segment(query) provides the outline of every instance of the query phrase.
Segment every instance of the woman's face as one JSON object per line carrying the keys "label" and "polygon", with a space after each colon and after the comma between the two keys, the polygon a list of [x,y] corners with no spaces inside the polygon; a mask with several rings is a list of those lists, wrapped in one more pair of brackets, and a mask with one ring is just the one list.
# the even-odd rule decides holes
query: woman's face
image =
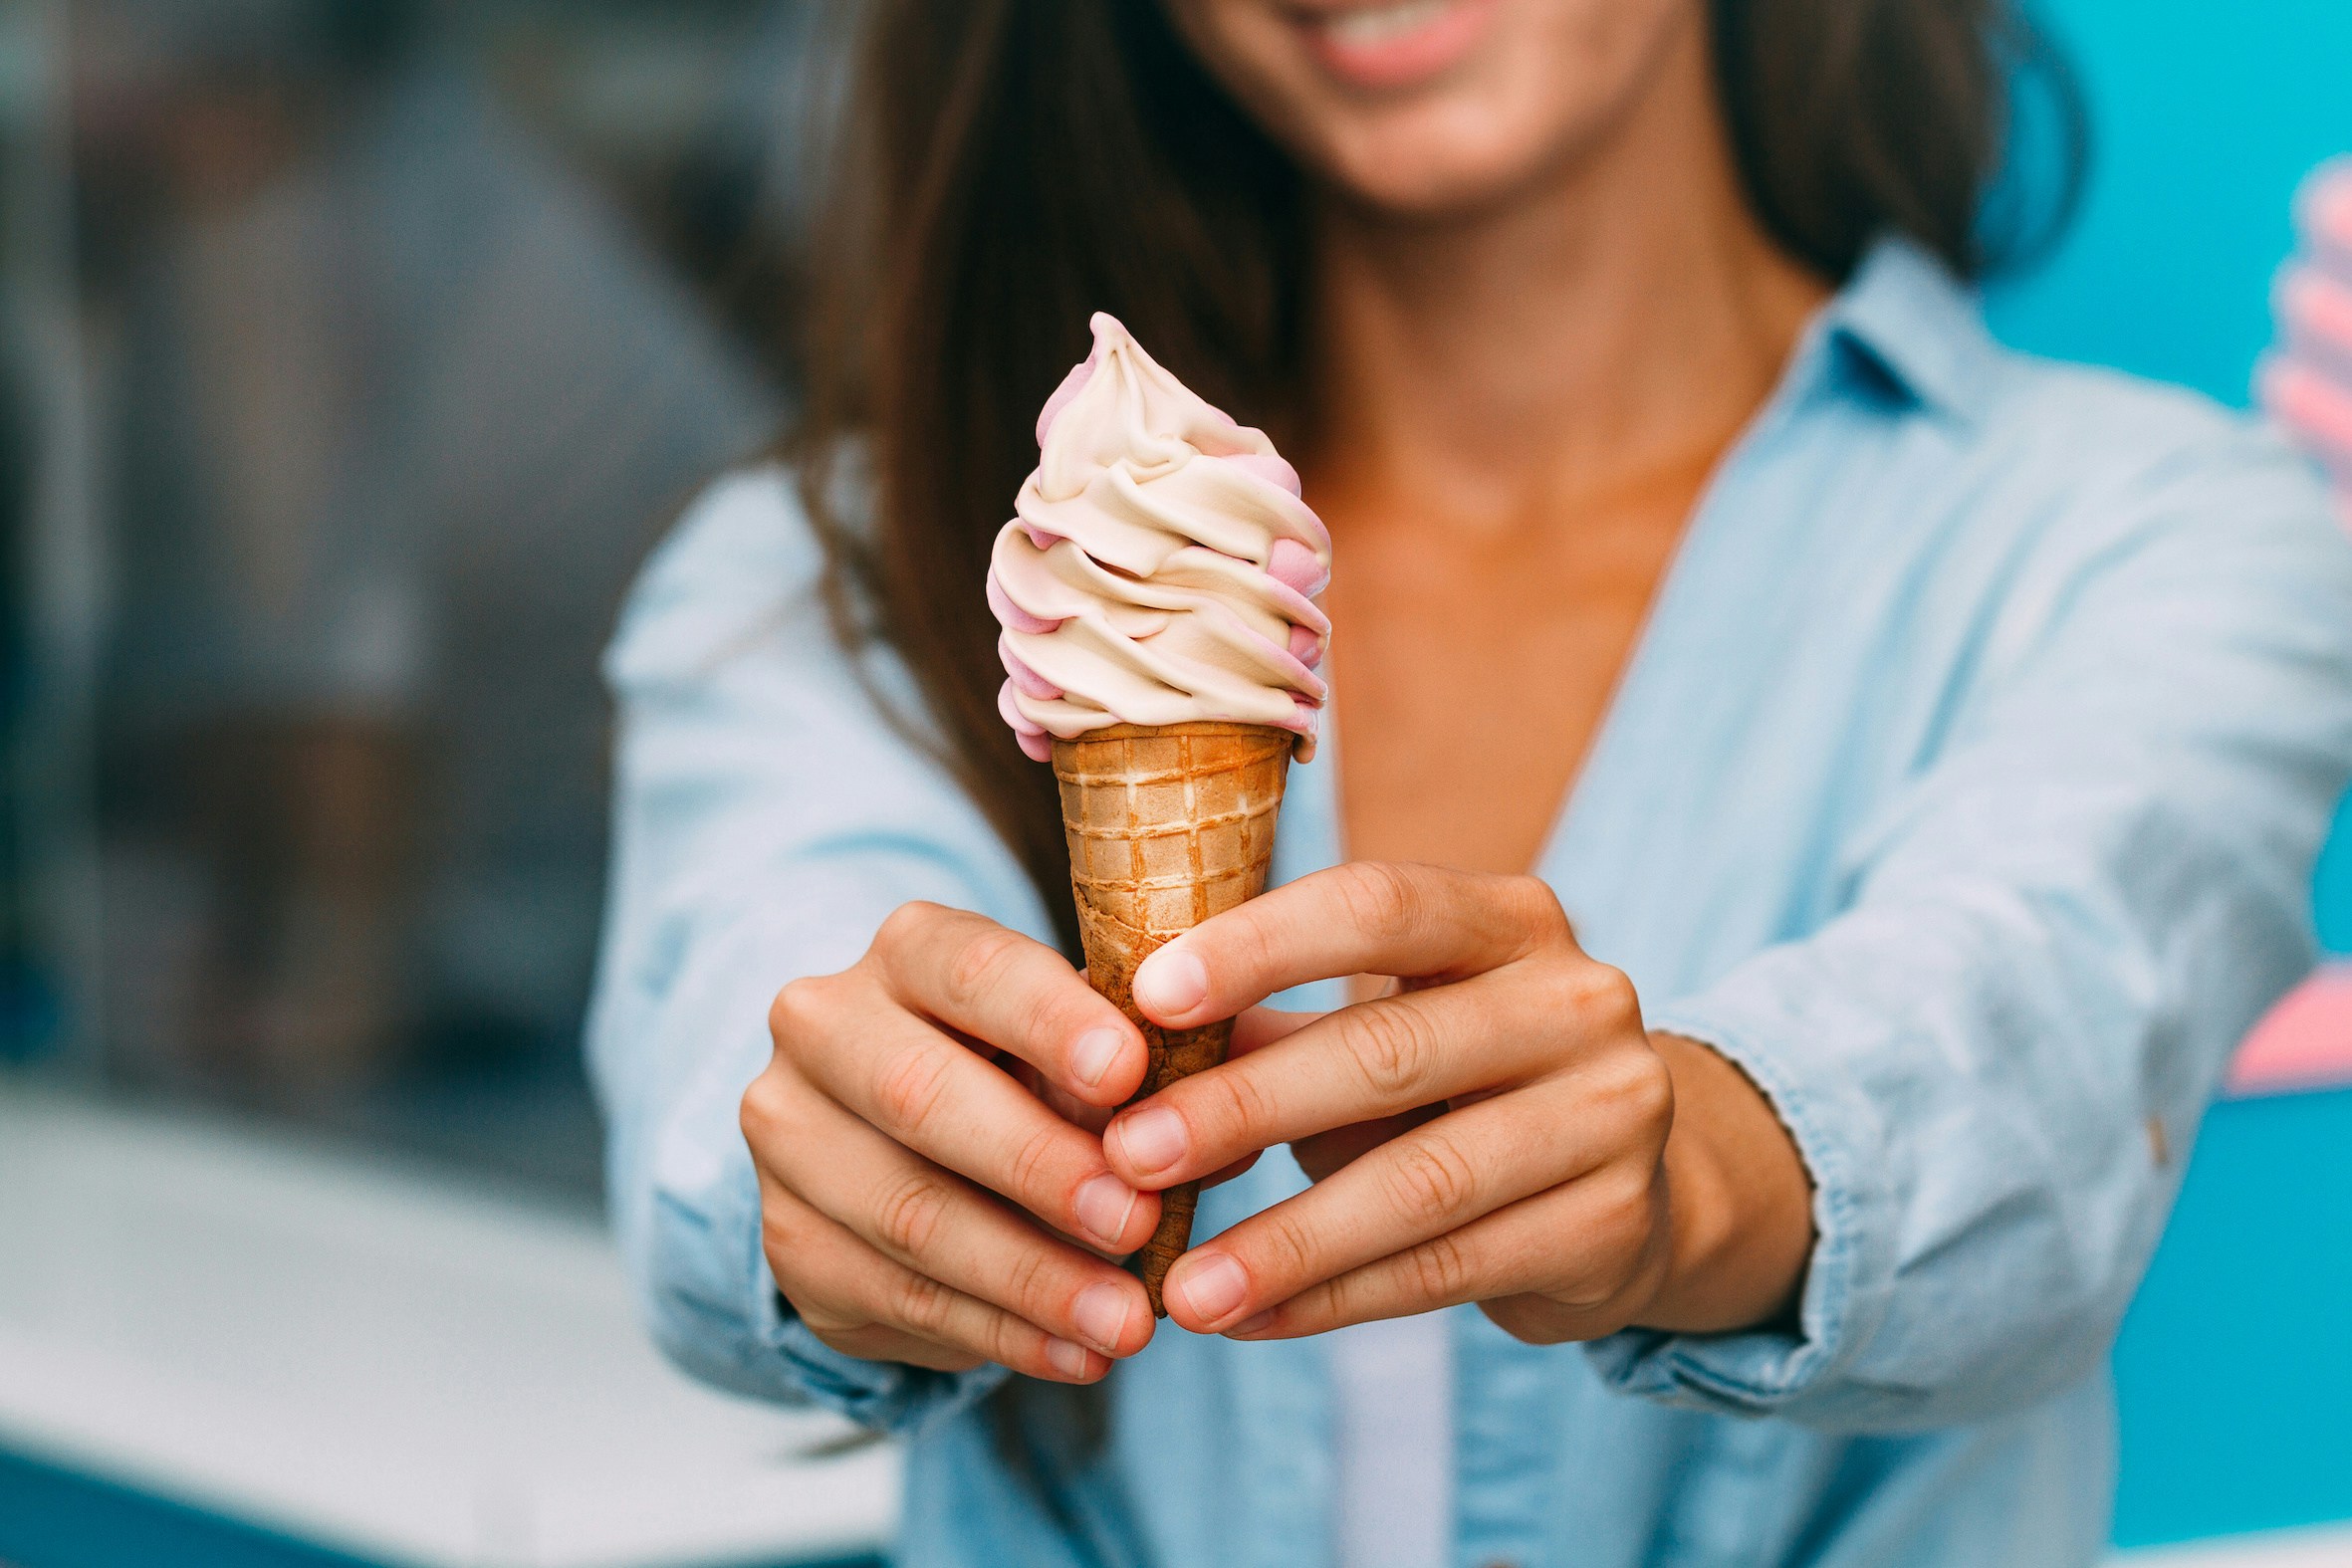
{"label": "woman's face", "polygon": [[1373,207],[1401,215],[1435,216],[1488,204],[1565,164],[1601,140],[1681,63],[1698,65],[1693,104],[1706,103],[1705,50],[1692,48],[1704,23],[1702,0],[1163,0],[1178,28],[1214,75],[1311,172]]}

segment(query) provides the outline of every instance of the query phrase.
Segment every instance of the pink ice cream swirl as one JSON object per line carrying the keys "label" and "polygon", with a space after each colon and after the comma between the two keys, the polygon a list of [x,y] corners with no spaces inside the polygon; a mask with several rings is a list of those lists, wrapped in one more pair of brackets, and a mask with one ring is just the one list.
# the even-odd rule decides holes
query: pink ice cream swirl
{"label": "pink ice cream swirl", "polygon": [[1327,531],[1301,499],[1298,477],[1261,431],[1235,423],[1154,362],[1115,319],[1098,312],[1092,319],[1093,349],[1050,397],[1039,419],[1040,463],[1019,491],[1015,517],[997,536],[987,586],[1007,675],[999,708],[1031,758],[1050,760],[1053,742],[1122,722],[1145,726],[1222,719],[1293,730],[1299,760],[1311,758],[1325,686],[1318,672],[1331,627],[1314,600],[1328,582],[1331,555]]}

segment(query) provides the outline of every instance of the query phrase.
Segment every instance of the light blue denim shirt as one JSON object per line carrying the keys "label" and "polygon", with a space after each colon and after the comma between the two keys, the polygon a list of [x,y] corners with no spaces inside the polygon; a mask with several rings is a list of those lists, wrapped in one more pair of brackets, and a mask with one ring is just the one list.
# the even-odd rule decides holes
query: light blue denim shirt
{"label": "light blue denim shirt", "polygon": [[[1988,339],[1971,298],[1914,248],[1885,243],[1819,318],[1704,496],[1580,782],[1539,862],[1591,952],[1631,974],[1655,1026],[1711,1042],[1766,1091],[1812,1173],[1818,1233],[1795,1330],[1699,1338],[1633,1330],[1585,1347],[1521,1345],[1469,1308],[1453,1311],[1458,1564],[2013,1567],[2091,1563],[2106,1533],[2116,1446],[2105,1361],[2232,1042],[2310,963],[2306,877],[2352,763],[2352,561],[2314,477],[2271,437],[2186,394],[2009,354]],[[590,1053],[611,1129],[611,1206],[654,1335],[685,1368],[752,1397],[824,1403],[909,1439],[904,1563],[1296,1568],[1330,1561],[1329,1371],[1319,1342],[1236,1344],[1164,1327],[1112,1380],[1111,1433],[1093,1464],[1018,1477],[998,1462],[983,1408],[1001,1369],[954,1376],[841,1358],[778,1308],[736,1105],[769,1053],[765,1008],[786,980],[847,966],[891,908],[924,897],[1050,936],[1041,897],[951,781],[876,716],[813,595],[820,557],[783,472],[763,469],[715,486],[645,569],[608,662],[620,709],[617,856]],[[1276,848],[1278,881],[1333,863],[1338,734],[1293,782]],[[1206,1200],[1203,1234],[1299,1189],[1296,1166],[1278,1155]]]}

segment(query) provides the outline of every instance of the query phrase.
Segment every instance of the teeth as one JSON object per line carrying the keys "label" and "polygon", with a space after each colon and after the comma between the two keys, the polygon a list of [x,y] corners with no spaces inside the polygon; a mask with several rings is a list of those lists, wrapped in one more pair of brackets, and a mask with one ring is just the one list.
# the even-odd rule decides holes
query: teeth
{"label": "teeth", "polygon": [[1350,10],[1330,16],[1320,24],[1336,43],[1351,47],[1368,47],[1382,44],[1425,27],[1448,11],[1456,0],[1403,0],[1399,3]]}

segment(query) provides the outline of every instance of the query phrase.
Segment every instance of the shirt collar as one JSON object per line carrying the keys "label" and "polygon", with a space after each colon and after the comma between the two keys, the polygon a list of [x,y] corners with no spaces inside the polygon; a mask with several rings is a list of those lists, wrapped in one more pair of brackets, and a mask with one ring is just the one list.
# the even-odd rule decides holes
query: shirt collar
{"label": "shirt collar", "polygon": [[1989,395],[1998,349],[1982,321],[1976,296],[1933,256],[1910,239],[1892,235],[1875,243],[1841,292],[1827,305],[1815,329],[1814,377],[1846,391],[1870,388],[1963,420],[1974,420]]}

